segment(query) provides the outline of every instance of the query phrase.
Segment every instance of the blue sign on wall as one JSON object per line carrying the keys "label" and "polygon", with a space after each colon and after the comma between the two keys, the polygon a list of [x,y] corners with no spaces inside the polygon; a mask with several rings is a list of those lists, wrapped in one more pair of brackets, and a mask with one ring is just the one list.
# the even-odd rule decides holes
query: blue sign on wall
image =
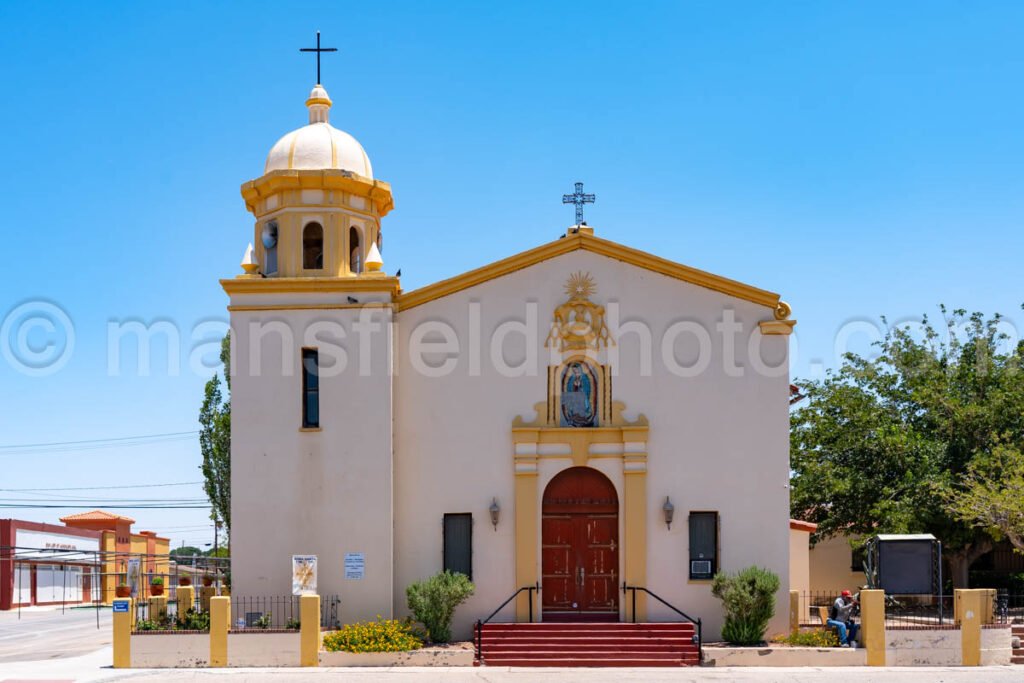
{"label": "blue sign on wall", "polygon": [[125,613],[129,612],[129,601],[123,600],[114,600],[112,609],[113,613]]}

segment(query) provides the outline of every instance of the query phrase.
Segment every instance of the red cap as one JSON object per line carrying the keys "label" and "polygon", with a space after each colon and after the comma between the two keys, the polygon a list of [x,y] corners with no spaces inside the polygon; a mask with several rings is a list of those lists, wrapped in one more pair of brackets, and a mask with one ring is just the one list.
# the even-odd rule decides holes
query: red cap
{"label": "red cap", "polygon": [[852,595],[850,591],[848,590],[842,590],[841,592],[841,596],[844,597],[851,597]]}

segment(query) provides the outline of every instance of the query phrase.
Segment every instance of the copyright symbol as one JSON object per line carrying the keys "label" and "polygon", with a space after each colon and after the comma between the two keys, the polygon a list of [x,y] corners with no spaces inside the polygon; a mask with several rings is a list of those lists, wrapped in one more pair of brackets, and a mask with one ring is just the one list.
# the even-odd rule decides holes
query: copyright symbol
{"label": "copyright symbol", "polygon": [[74,325],[65,311],[55,304],[45,301],[30,301],[19,305],[8,313],[0,327],[0,353],[13,369],[29,376],[44,376],[56,373],[67,363],[73,352],[75,340]]}

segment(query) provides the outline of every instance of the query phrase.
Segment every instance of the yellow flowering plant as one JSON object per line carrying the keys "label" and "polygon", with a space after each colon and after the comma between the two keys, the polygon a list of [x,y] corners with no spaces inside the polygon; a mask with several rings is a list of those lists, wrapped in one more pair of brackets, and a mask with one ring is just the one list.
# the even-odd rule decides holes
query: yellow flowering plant
{"label": "yellow flowering plant", "polygon": [[340,630],[326,634],[323,639],[323,646],[327,651],[336,652],[340,651],[356,653],[379,652],[398,652],[422,648],[423,640],[410,620],[387,620],[378,616],[376,620],[343,625]]}

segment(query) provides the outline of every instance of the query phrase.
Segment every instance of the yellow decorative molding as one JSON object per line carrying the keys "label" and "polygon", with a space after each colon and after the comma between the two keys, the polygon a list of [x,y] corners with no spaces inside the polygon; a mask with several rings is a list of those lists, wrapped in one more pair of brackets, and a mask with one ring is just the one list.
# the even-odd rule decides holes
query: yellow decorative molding
{"label": "yellow decorative molding", "polygon": [[394,309],[394,304],[390,303],[367,303],[365,304],[306,304],[284,305],[228,305],[227,310],[231,312],[239,311],[237,312],[296,310],[338,310],[372,308],[373,309]]}
{"label": "yellow decorative molding", "polygon": [[759,326],[760,330],[763,335],[791,335],[797,320],[771,320],[769,321],[763,321],[759,322]]}
{"label": "yellow decorative molding", "polygon": [[347,278],[325,277],[301,278],[277,277],[254,279],[237,278],[219,280],[227,295],[250,294],[313,293],[384,292],[396,297],[401,291],[399,278],[390,276],[375,278]]}
{"label": "yellow decorative molding", "polygon": [[776,306],[774,313],[775,320],[785,320],[789,318],[792,313],[792,307],[786,302],[780,300]]}
{"label": "yellow decorative molding", "polygon": [[577,351],[599,350],[601,346],[615,346],[605,322],[605,308],[590,301],[590,297],[596,292],[596,283],[589,273],[580,271],[570,275],[564,288],[569,300],[555,308],[550,331],[545,343],[545,347],[554,347],[561,353]]}
{"label": "yellow decorative molding", "polygon": [[305,170],[296,170],[292,169],[271,171],[257,179],[244,183],[241,187],[241,193],[249,211],[257,215],[257,204],[260,199],[289,190],[304,189],[340,190],[368,198],[375,203],[378,216],[384,216],[394,208],[390,184],[384,181],[367,178],[351,172],[339,169]]}
{"label": "yellow decorative molding", "polygon": [[399,302],[401,309],[412,308],[486,282],[558,256],[578,250],[582,250],[601,255],[679,280],[770,308],[774,311],[779,303],[781,297],[777,294],[674,262],[589,234],[579,232],[465,273],[401,295]]}

